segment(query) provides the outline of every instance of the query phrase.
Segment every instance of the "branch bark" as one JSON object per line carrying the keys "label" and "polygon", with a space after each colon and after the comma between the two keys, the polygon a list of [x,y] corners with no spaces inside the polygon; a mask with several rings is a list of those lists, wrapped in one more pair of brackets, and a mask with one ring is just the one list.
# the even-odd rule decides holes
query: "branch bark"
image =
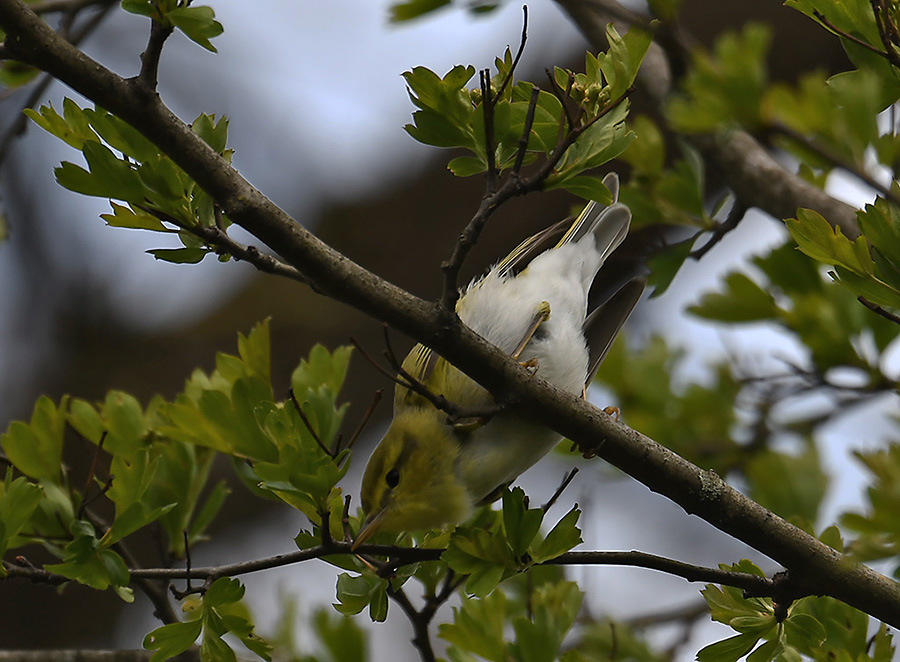
{"label": "branch bark", "polygon": [[683,508],[774,559],[789,570],[791,582],[810,593],[833,596],[895,627],[900,627],[900,587],[895,581],[851,560],[732,489],[714,472],[704,471],[645,436],[622,425],[577,396],[560,391],[528,371],[455,320],[438,304],[421,300],[373,275],[320,241],[248,183],[166,107],[154,90],[142,85],[140,80],[121,78],[64,41],[49,26],[17,0],[0,0],[0,26],[7,34],[6,46],[12,57],[37,66],[134,126],[188,173],[228,213],[229,217],[282,256],[325,294],[385,322],[429,346],[500,397],[514,395],[524,415],[531,415],[578,443],[581,449],[592,451]]}

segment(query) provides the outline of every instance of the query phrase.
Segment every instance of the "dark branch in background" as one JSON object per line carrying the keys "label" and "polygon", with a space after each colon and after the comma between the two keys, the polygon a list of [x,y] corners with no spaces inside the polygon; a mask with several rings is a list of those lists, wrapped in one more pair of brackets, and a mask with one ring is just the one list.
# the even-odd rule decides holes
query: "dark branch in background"
{"label": "dark branch in background", "polygon": [[387,594],[403,610],[413,627],[414,635],[412,642],[417,649],[423,662],[432,662],[436,660],[428,632],[428,628],[431,618],[419,611],[414,607],[401,587],[395,590],[388,585]]}
{"label": "dark branch in background", "polygon": [[545,514],[556,502],[577,474],[579,470],[578,467],[575,467],[568,472],[567,472],[559,486],[549,500],[541,506],[541,508]]}
{"label": "dark branch in background", "polygon": [[[372,415],[383,397],[383,389],[377,389],[373,395],[373,398],[369,406],[364,413],[358,425],[351,435],[347,442],[346,446],[342,449],[340,445],[336,445],[335,450],[335,454],[344,449],[350,450],[366,427]],[[346,496],[349,500],[349,495]]]}
{"label": "dark branch in background", "polygon": [[[155,144],[204,189],[228,213],[228,217],[273,250],[329,296],[355,308],[426,344],[498,397],[514,393],[524,411],[578,444],[583,451],[591,450],[637,480],[679,504],[686,512],[694,514],[780,563],[790,571],[790,581],[804,593],[829,595],[896,627],[900,627],[900,587],[895,581],[846,557],[728,486],[715,472],[703,470],[640,433],[623,426],[578,396],[557,389],[447,315],[441,306],[417,298],[379,278],[327,246],[255,189],[155,96],[145,94],[134,82],[121,78],[64,41],[18,0],[0,0],[0,26],[7,34],[6,48],[19,60],[41,68],[133,126]],[[770,171],[747,174],[755,182],[793,194],[801,189],[778,185]],[[781,204],[817,208],[810,200],[781,195]],[[747,195],[735,184],[736,196],[755,205],[759,194],[750,184]],[[733,154],[746,169],[752,162],[740,151]],[[732,150],[740,142],[733,137],[723,142]],[[772,160],[751,137],[745,135],[767,159]],[[365,553],[378,553],[366,545]]]}
{"label": "dark branch in background", "polygon": [[892,65],[896,67],[900,67],[900,55],[898,55],[897,48],[900,43],[900,35],[897,28],[892,19],[890,6],[883,0],[870,0],[881,40],[886,49],[886,53],[881,53],[876,49],[871,49],[875,52],[885,56]]}
{"label": "dark branch in background", "polygon": [[[74,34],[69,37],[70,44],[77,45],[90,35],[99,26],[110,10],[118,4],[116,0],[92,0],[88,2],[82,0],[78,2],[57,2],[44,4],[58,7],[44,11],[67,11],[76,12],[93,5],[98,5],[102,8],[92,17]],[[1,167],[15,139],[19,137],[26,129],[30,120],[20,111],[7,130],[0,138],[0,165]],[[46,74],[39,78],[31,92],[20,109],[33,108],[42,98],[55,79],[52,75]],[[0,57],[12,59],[8,52],[4,51]],[[14,88],[7,93],[13,93],[19,88]]]}
{"label": "dark branch in background", "polygon": [[870,301],[863,296],[859,296],[858,301],[870,310],[896,324],[900,324],[900,316],[897,315],[886,310],[882,307]]}
{"label": "dark branch in background", "polygon": [[739,200],[735,200],[725,220],[716,226],[707,242],[690,253],[690,257],[696,260],[700,260],[707,252],[717,244],[730,232],[736,228],[747,212],[748,208]]}
{"label": "dark branch in background", "polygon": [[885,187],[862,169],[856,166],[851,162],[810,138],[799,133],[786,125],[776,122],[768,126],[770,131],[782,135],[837,167],[855,177],[895,205],[900,207],[900,198],[891,191],[889,187]]}
{"label": "dark branch in background", "polygon": [[63,12],[66,13],[76,13],[88,7],[95,5],[111,5],[117,2],[108,0],[47,0],[30,4],[29,8],[37,14],[41,15],[49,13]]}

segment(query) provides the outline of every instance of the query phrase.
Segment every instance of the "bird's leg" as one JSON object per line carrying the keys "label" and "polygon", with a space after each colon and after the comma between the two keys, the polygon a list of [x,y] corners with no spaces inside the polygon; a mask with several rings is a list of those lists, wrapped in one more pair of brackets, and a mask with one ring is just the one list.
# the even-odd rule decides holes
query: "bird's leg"
{"label": "bird's leg", "polygon": [[[538,307],[536,312],[524,336],[516,348],[511,354],[512,358],[517,360],[542,323],[546,322],[550,317],[550,304],[544,300]],[[534,367],[533,361],[522,363],[528,367]]]}

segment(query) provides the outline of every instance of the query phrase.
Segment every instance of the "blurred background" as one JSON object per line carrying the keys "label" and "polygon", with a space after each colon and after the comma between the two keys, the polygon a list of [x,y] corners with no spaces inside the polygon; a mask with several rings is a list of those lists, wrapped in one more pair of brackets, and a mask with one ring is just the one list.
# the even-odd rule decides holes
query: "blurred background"
{"label": "blurred background", "polygon": [[[213,41],[220,53],[210,54],[176,33],[165,47],[160,74],[162,98],[186,121],[204,112],[228,116],[235,165],[247,179],[324,240],[365,267],[422,297],[436,297],[441,283],[440,265],[481,198],[480,178],[456,179],[444,168],[449,154],[417,144],[403,130],[412,110],[400,73],[420,64],[442,74],[458,63],[485,68],[509,45],[515,50],[521,29],[521,4],[512,2],[479,17],[454,8],[410,24],[389,25],[386,0],[310,2],[216,0],[211,3],[226,32]],[[79,155],[32,125],[13,142],[0,171],[0,197],[12,236],[0,249],[0,431],[13,419],[28,417],[38,394],[101,399],[108,389],[125,389],[145,402],[157,392],[171,398],[194,368],[213,369],[215,351],[235,352],[236,334],[271,316],[275,386],[286,392],[290,371],[316,341],[333,348],[355,338],[377,356],[382,348],[381,325],[296,283],[258,274],[247,264],[212,260],[189,266],[157,262],[143,251],[161,247],[158,236],[109,228],[98,218],[109,204],[65,191],[54,183],[52,168]],[[770,570],[772,564],[599,461],[586,463],[557,508],[561,515],[574,500],[584,508],[585,549],[637,549],[707,566],[748,556]],[[683,309],[736,265],[784,239],[780,223],[753,213],[700,263],[686,264],[665,296],[641,303],[626,332],[630,344],[660,333],[688,353],[680,379],[703,380],[707,363],[735,351],[764,360],[775,348],[784,355],[793,351],[774,330],[756,328],[732,334],[685,317]],[[62,590],[0,581],[0,648],[65,647],[139,648],[142,635],[157,625],[146,601],[126,608],[111,594],[99,596],[76,585]],[[838,72],[845,64],[837,41],[779,1],[685,0],[684,26],[699,42],[709,44],[718,33],[751,20],[768,21],[774,28],[771,76],[794,81],[799,72],[818,67]],[[291,551],[304,517],[287,508],[257,501],[236,484],[211,543],[192,552],[194,565],[220,564]],[[569,569],[585,591],[590,612],[628,619],[701,604],[697,586],[644,570],[599,567]],[[315,562],[246,576],[248,598],[263,636],[282,610],[284,595],[298,602],[298,625],[313,608],[333,602],[336,570]],[[555,192],[513,201],[492,219],[463,276],[472,277],[531,233],[567,215],[577,199]],[[553,2],[538,0],[530,4],[529,37],[519,76],[539,81],[546,66],[582,67],[586,42]],[[114,9],[84,46],[91,55],[125,76],[137,73],[149,25],[145,19]],[[848,432],[865,420],[870,428],[883,411],[862,410],[835,425],[825,460],[840,487],[822,519],[859,500],[859,474],[846,460]],[[406,642],[413,634],[397,609],[384,627],[372,628],[372,659],[418,659]],[[392,386],[359,356],[354,357],[345,395],[352,405],[347,421],[354,426],[376,389]],[[572,462],[553,456],[520,480],[534,500],[546,501]],[[385,397],[359,449],[345,489],[356,496],[363,462],[391,413]],[[5,131],[21,109],[22,92],[0,101],[0,127]],[[681,652],[687,659],[718,631],[704,621]],[[56,83],[40,101],[59,107],[69,91]],[[673,626],[656,634],[660,646],[676,645],[681,630]],[[836,193],[859,205],[869,194],[837,185]],[[615,402],[614,393],[593,393],[599,405]],[[394,334],[398,353],[409,342]],[[51,642],[45,623],[54,623]]]}

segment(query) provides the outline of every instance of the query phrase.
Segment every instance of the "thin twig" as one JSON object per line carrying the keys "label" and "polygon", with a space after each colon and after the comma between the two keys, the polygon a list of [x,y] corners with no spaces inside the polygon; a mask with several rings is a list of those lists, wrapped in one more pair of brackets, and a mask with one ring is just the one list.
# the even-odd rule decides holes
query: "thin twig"
{"label": "thin twig", "polygon": [[500,99],[508,86],[512,81],[513,77],[524,51],[527,40],[528,20],[528,9],[527,5],[523,5],[523,22],[519,45],[511,66],[500,86],[494,99],[495,101]]}
{"label": "thin twig", "polygon": [[[329,545],[321,545],[281,555],[227,565],[193,568],[190,573],[180,568],[137,568],[130,571],[133,577],[139,578],[172,580],[185,578],[189,573],[193,578],[214,579],[226,576],[232,577],[319,558],[341,555],[363,555],[391,558],[395,568],[416,563],[439,560],[445,550],[438,548],[415,548],[386,545],[362,544],[354,550],[351,542],[332,541]],[[603,565],[636,567],[660,571],[693,582],[713,583],[738,587],[757,596],[777,596],[794,590],[787,577],[769,578],[753,574],[700,566],[638,551],[581,551],[565,553],[540,565]]]}
{"label": "thin twig", "polygon": [[523,130],[519,140],[519,144],[514,164],[512,170],[513,176],[518,176],[525,157],[534,120],[537,103],[539,97],[540,89],[535,85],[532,89]]}
{"label": "thin twig", "polygon": [[485,153],[487,161],[486,182],[486,189],[491,192],[496,188],[497,172],[495,159],[494,130],[493,112],[495,106],[492,94],[490,73],[488,69],[484,69],[479,72],[479,81],[482,94],[482,112],[484,125],[485,147]]}
{"label": "thin twig", "polygon": [[386,371],[373,361],[357,343],[356,346],[363,354],[366,359],[398,385],[411,391],[424,398],[437,409],[447,414],[449,424],[453,424],[465,419],[479,419],[484,422],[504,411],[508,405],[497,401],[494,405],[476,408],[464,407],[449,400],[441,394],[437,394],[430,390],[426,385],[406,371],[393,351],[387,325],[383,328],[386,348],[384,355],[395,374]]}
{"label": "thin twig", "polygon": [[[494,108],[511,82],[524,50],[527,39],[528,13],[527,6],[523,6],[523,28],[517,53],[496,94],[492,93],[490,73],[487,69],[481,70],[479,79],[482,96],[482,111],[484,126],[484,143],[487,166],[485,178],[485,192],[478,210],[458,238],[450,259],[441,265],[444,275],[444,284],[440,301],[444,309],[451,313],[455,313],[455,304],[459,297],[458,288],[459,273],[465,258],[477,241],[486,222],[498,204],[493,200],[498,188],[499,171],[496,162],[496,150],[494,128]],[[534,108],[529,108],[530,120],[526,120],[525,137],[525,147],[534,117]],[[517,175],[524,157],[524,148],[520,146],[520,153],[517,154],[516,165],[513,172]],[[531,102],[536,105],[536,97]]]}
{"label": "thin twig", "polygon": [[573,467],[570,471],[565,474],[563,480],[549,500],[541,506],[542,512],[547,513],[551,507],[555,504],[558,499],[574,478],[579,471],[578,467]]}
{"label": "thin twig", "polygon": [[[88,506],[87,495],[92,485],[98,466],[102,450],[108,431],[104,430],[101,435],[97,445],[89,472],[82,493],[82,502],[77,512],[76,519],[82,519],[85,507]],[[105,493],[112,484],[112,480],[110,479],[101,493]]]}
{"label": "thin twig", "polygon": [[[812,14],[821,24],[838,36],[851,42],[884,58],[893,64],[894,63],[889,53],[881,50],[866,42],[842,30],[829,21],[825,15],[815,9]],[[876,20],[878,19],[879,13],[875,11]]]}
{"label": "thin twig", "polygon": [[873,10],[882,43],[886,50],[885,54],[887,58],[892,65],[900,67],[900,58],[895,48],[900,40],[896,26],[891,18],[890,9],[883,1],[875,0],[870,0],[870,4]]}
{"label": "thin twig", "polygon": [[717,225],[713,231],[710,237],[703,246],[691,252],[690,255],[694,260],[699,260],[713,247],[717,244],[730,232],[736,228],[747,212],[748,206],[738,199],[734,202],[725,220]]}
{"label": "thin twig", "polygon": [[296,397],[292,388],[289,391],[289,396],[294,406],[295,410],[312,437],[323,452],[333,459],[334,456],[331,450],[327,448],[320,438],[317,432],[306,415]]}
{"label": "thin twig", "polygon": [[897,315],[888,311],[879,305],[872,302],[865,298],[865,297],[861,295],[857,297],[858,301],[870,310],[890,321],[896,324],[900,324],[900,316]]}
{"label": "thin twig", "polygon": [[[575,120],[571,114],[568,105],[571,89],[574,83],[574,75],[569,71],[567,82],[567,86],[565,90],[560,87],[550,69],[545,69],[545,74],[551,85],[552,92],[560,102],[566,119],[566,130],[571,131],[575,128]],[[560,122],[558,141],[562,139],[564,128]]]}
{"label": "thin twig", "polygon": [[[346,450],[350,450],[365,428],[383,396],[383,389],[379,389],[374,392],[373,398],[369,406],[363,415],[358,425],[350,437],[345,447]],[[338,448],[335,449],[335,454],[342,449]]]}
{"label": "thin twig", "polygon": [[320,292],[316,285],[294,267],[271,255],[262,253],[255,246],[242,244],[231,238],[223,228],[222,211],[218,204],[214,208],[216,227],[201,225],[188,225],[160,210],[148,206],[138,205],[139,209],[157,218],[199,238],[209,245],[215,247],[219,254],[229,255],[237,261],[246,261],[259,271],[298,281],[311,287],[314,291]]}
{"label": "thin twig", "polygon": [[34,3],[29,5],[29,9],[39,15],[60,12],[74,13],[93,5],[110,4],[114,4],[109,0],[45,0],[41,2]]}
{"label": "thin twig", "polygon": [[867,173],[833,151],[806,136],[779,122],[772,122],[767,126],[771,131],[780,134],[827,161],[852,175],[868,186],[876,191],[883,197],[900,207],[900,198],[890,188],[883,185]]}
{"label": "thin twig", "polygon": [[154,18],[151,22],[151,27],[147,47],[141,55],[141,69],[137,78],[150,90],[156,90],[158,83],[158,70],[163,47],[165,42],[173,31],[175,27],[165,25]]}

